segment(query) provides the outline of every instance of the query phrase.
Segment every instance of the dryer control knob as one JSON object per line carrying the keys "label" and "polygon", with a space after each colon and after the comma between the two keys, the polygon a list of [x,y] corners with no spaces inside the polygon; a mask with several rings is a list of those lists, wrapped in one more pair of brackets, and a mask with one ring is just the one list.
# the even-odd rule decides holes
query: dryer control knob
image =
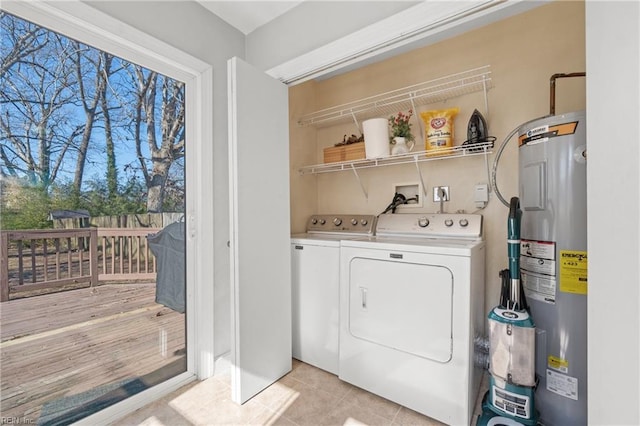
{"label": "dryer control knob", "polygon": [[320,224],[323,225],[327,222],[326,221],[325,219],[320,219]]}
{"label": "dryer control knob", "polygon": [[365,219],[362,219],[360,223],[361,223],[362,226],[366,226],[368,223],[369,222]]}
{"label": "dryer control knob", "polygon": [[333,222],[335,226],[340,226],[342,224],[342,220],[341,219],[336,217],[336,218],[333,219]]}
{"label": "dryer control knob", "polygon": [[318,223],[318,219],[316,218],[312,218],[311,222],[314,226],[315,225]]}
{"label": "dryer control knob", "polygon": [[427,227],[429,224],[429,220],[425,217],[423,217],[418,219],[418,225],[423,228]]}
{"label": "dryer control knob", "polygon": [[469,223],[467,219],[461,219],[459,222],[460,226],[464,227],[468,226]]}
{"label": "dryer control knob", "polygon": [[355,226],[355,225],[359,224],[358,223],[357,219],[353,218],[351,220],[351,224]]}
{"label": "dryer control knob", "polygon": [[451,227],[453,224],[454,223],[452,219],[447,219],[445,220],[445,224],[447,227]]}

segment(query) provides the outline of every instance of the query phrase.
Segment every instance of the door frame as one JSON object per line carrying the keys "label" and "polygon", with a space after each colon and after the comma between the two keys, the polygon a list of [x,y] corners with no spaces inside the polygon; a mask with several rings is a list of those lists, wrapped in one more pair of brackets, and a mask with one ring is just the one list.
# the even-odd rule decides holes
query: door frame
{"label": "door frame", "polygon": [[213,121],[207,118],[213,116],[213,75],[212,66],[176,48],[79,1],[59,2],[38,2],[26,0],[4,0],[1,7],[4,11],[127,60],[157,71],[185,83],[186,112],[185,129],[195,143],[185,151],[186,211],[187,240],[186,245],[186,307],[187,371],[153,387],[81,420],[77,424],[103,424],[113,421],[150,403],[196,379],[202,379],[212,376],[214,371],[214,338],[213,286],[210,281],[213,274],[213,210],[213,172],[210,167],[213,157]]}

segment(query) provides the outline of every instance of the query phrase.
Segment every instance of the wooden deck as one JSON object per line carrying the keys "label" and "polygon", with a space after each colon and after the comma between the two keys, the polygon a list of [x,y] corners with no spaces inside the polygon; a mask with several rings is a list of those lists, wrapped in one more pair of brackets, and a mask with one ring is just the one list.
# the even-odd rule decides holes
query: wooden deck
{"label": "wooden deck", "polygon": [[19,418],[24,423],[43,423],[43,419],[60,410],[74,410],[84,417],[83,408],[101,398],[113,402],[144,389],[186,370],[185,341],[185,315],[155,303],[155,284],[119,284],[80,289],[4,302],[0,306],[1,399],[0,410],[2,418]]}

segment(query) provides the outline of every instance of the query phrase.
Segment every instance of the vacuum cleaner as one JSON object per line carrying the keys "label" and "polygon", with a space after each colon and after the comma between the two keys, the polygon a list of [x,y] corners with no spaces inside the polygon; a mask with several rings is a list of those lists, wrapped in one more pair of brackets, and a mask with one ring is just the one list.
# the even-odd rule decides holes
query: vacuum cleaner
{"label": "vacuum cleaner", "polygon": [[510,199],[510,207],[508,219],[508,252],[509,268],[500,272],[502,283],[500,298],[500,304],[492,309],[488,316],[489,334],[489,370],[490,374],[489,389],[483,398],[482,407],[483,411],[477,421],[477,426],[514,426],[518,425],[535,426],[538,421],[538,414],[535,408],[534,397],[536,384],[535,365],[535,325],[529,313],[524,291],[520,282],[520,231],[522,214],[518,196]]}

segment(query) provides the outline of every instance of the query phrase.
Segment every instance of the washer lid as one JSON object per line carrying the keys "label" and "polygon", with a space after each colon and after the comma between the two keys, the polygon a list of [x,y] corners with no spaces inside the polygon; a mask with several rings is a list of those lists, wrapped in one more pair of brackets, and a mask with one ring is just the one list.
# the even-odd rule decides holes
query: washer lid
{"label": "washer lid", "polygon": [[311,234],[303,233],[301,234],[295,234],[291,236],[291,244],[304,245],[312,245],[332,247],[339,247],[341,239],[345,237],[343,236],[331,234]]}

